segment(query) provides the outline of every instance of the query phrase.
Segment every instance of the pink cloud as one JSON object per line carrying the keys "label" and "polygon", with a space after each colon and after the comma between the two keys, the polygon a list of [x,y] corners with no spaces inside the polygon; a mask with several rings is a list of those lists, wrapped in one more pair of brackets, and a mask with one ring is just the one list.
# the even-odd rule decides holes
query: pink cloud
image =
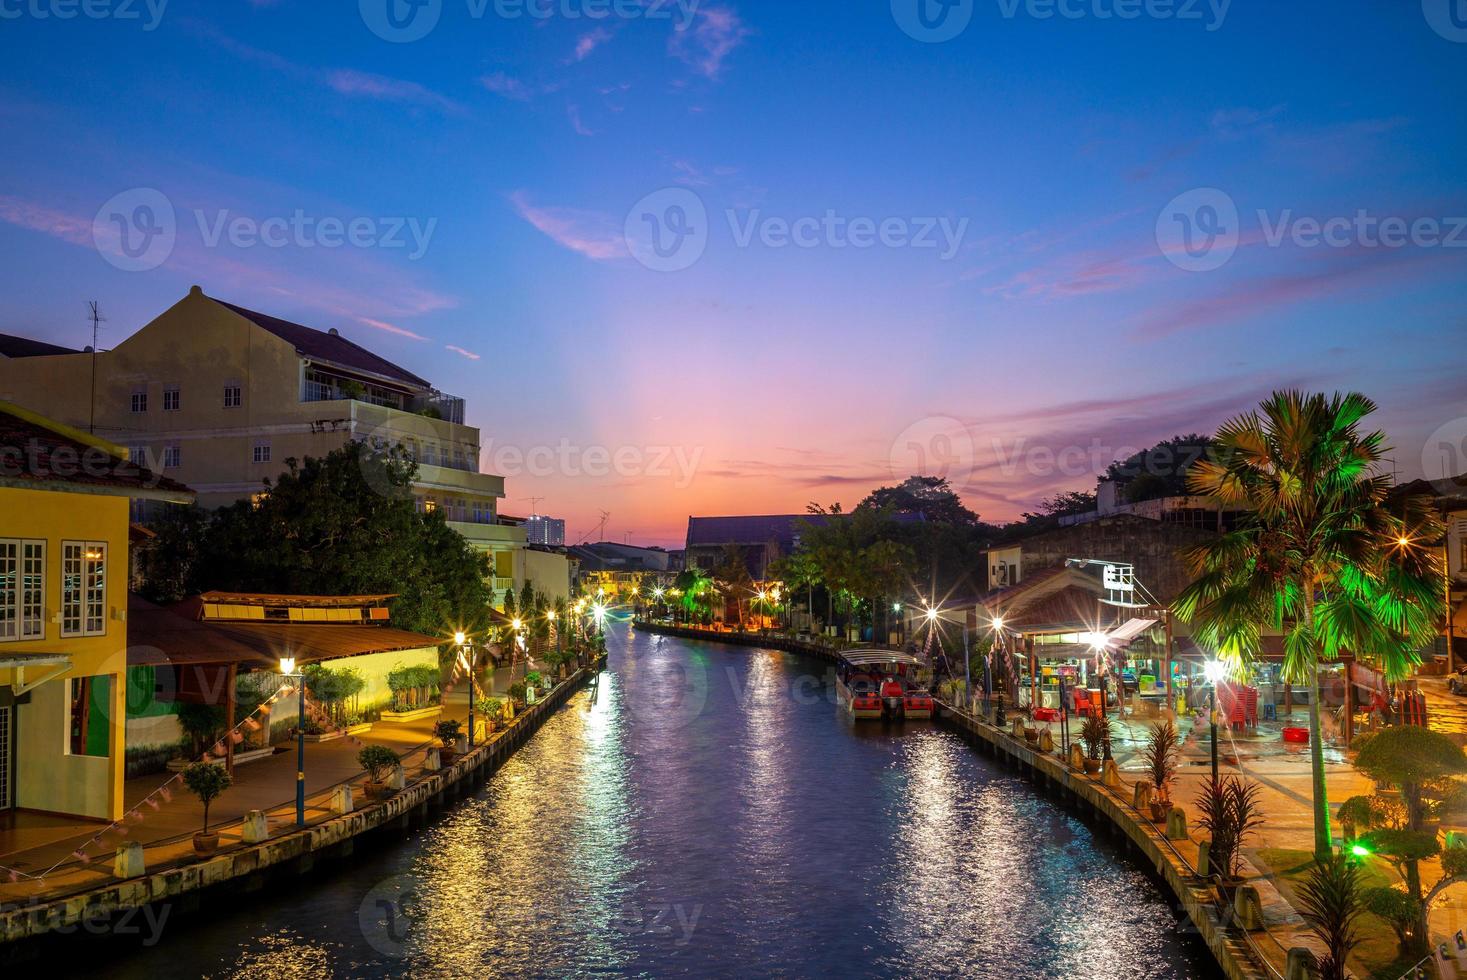
{"label": "pink cloud", "polygon": [[509,195],[509,200],[521,218],[561,246],[597,261],[605,261],[627,257],[629,252],[624,236],[608,217],[599,213],[559,207],[545,207],[534,205],[523,191],[517,191]]}
{"label": "pink cloud", "polygon": [[449,351],[457,354],[467,359],[475,361],[482,359],[480,355],[455,345],[445,345],[445,349]]}
{"label": "pink cloud", "polygon": [[497,72],[480,77],[480,84],[489,91],[502,97],[516,101],[529,101],[532,96],[530,89],[521,81],[501,72]]}
{"label": "pink cloud", "polygon": [[720,73],[724,59],[752,33],[732,9],[725,7],[705,7],[697,11],[690,26],[675,32],[669,40],[668,51],[709,79],[716,79]]}
{"label": "pink cloud", "polygon": [[590,137],[597,134],[583,123],[578,105],[573,104],[567,105],[567,114],[573,129],[579,135],[585,137]]}
{"label": "pink cloud", "polygon": [[453,113],[463,112],[462,107],[453,101],[414,82],[398,80],[375,74],[346,69],[329,71],[326,75],[326,85],[339,94],[371,98],[383,101],[422,105]]}
{"label": "pink cloud", "polygon": [[580,36],[577,41],[574,54],[574,60],[578,62],[584,60],[598,47],[612,39],[612,33],[604,27],[599,27]]}
{"label": "pink cloud", "polygon": [[396,335],[419,341],[426,341],[429,339],[408,329],[381,320],[364,316],[358,316],[357,320],[365,325]]}

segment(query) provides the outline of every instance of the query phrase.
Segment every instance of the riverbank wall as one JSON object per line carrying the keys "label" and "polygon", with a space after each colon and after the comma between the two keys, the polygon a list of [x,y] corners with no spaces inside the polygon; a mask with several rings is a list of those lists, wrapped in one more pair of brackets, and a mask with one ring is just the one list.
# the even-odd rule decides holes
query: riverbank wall
{"label": "riverbank wall", "polygon": [[430,819],[477,791],[573,694],[586,686],[605,666],[604,654],[595,664],[579,670],[478,747],[437,771],[420,773],[390,797],[303,829],[278,833],[262,843],[238,846],[208,858],[76,892],[62,897],[0,906],[0,965],[36,961],[50,944],[84,935],[126,934],[117,923],[138,921],[139,910],[167,905],[170,912],[192,913],[205,910],[212,901],[235,905],[242,894],[267,895],[267,886],[280,878],[322,873],[329,864],[350,858],[357,850],[425,825]]}
{"label": "riverbank wall", "polygon": [[[1142,863],[1168,888],[1228,980],[1277,980],[1281,975],[1237,921],[1229,905],[1222,901],[1216,888],[1201,876],[1160,828],[1135,809],[1127,797],[1131,787],[1122,780],[1120,787],[1107,787],[1100,778],[1071,768],[1055,753],[1042,752],[1028,742],[953,705],[940,702],[935,722],[959,735],[984,754],[1028,779],[1041,792],[1057,798],[1092,824],[1124,844],[1134,860]],[[633,628],[648,633],[804,654],[835,663],[840,655],[832,647],[787,637],[699,629],[638,621]]]}

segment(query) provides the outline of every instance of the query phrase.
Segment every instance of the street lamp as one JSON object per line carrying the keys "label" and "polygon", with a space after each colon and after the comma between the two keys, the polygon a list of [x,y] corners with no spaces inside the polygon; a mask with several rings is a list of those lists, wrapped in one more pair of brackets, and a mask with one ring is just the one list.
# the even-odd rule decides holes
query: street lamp
{"label": "street lamp", "polygon": [[468,744],[471,750],[475,743],[475,690],[476,656],[474,645],[462,630],[455,632],[454,642],[461,649],[467,652],[469,665],[469,685],[468,698],[469,702],[468,719]]}
{"label": "street lamp", "polygon": [[282,676],[293,678],[296,684],[299,695],[297,727],[298,757],[296,789],[296,822],[298,828],[305,828],[305,778],[304,774],[305,718],[305,687],[303,671],[297,673],[297,658],[283,655],[279,660],[279,668]]}
{"label": "street lamp", "polygon": [[1203,668],[1204,675],[1209,685],[1209,712],[1211,759],[1211,771],[1213,782],[1217,781],[1219,774],[1216,709],[1216,690],[1218,682],[1226,675],[1226,667],[1222,662],[1215,660],[1205,661]]}

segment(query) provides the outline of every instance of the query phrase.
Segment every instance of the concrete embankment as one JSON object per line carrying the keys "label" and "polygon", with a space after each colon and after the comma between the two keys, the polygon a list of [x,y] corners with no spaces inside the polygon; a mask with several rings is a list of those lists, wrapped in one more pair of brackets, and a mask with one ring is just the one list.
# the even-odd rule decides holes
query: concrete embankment
{"label": "concrete embankment", "polygon": [[207,909],[212,900],[236,904],[241,893],[261,892],[273,877],[321,873],[321,866],[352,855],[357,849],[425,824],[432,816],[476,791],[578,690],[585,686],[604,666],[604,660],[573,675],[484,744],[437,771],[421,771],[393,796],[300,830],[277,834],[262,843],[237,846],[211,857],[48,899],[0,907],[0,964],[35,959],[47,943],[79,934],[105,935],[123,930],[110,928],[120,921],[135,921],[140,909],[165,906],[184,913]]}
{"label": "concrete embankment", "polygon": [[[1056,753],[1047,753],[1004,730],[951,705],[941,703],[936,721],[1002,764],[1024,775],[1038,790],[1061,800],[1098,828],[1124,844],[1134,860],[1145,865],[1170,890],[1226,976],[1234,980],[1266,980],[1278,977],[1277,969],[1266,963],[1211,884],[1199,875],[1161,828],[1134,809],[1128,797],[1132,787],[1121,780],[1119,787],[1106,787],[1099,776],[1090,776],[1067,765]],[[838,661],[838,654],[823,645],[783,637],[687,628],[638,621],[634,628],[645,632],[697,640],[796,652],[829,661]],[[1196,850],[1190,840],[1182,846]]]}

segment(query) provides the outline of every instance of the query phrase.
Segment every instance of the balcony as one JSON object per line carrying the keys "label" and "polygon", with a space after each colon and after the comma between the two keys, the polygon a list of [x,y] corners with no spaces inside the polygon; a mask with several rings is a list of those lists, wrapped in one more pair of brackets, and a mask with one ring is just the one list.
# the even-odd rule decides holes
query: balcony
{"label": "balcony", "polygon": [[486,549],[494,545],[523,548],[527,542],[525,528],[498,524],[483,524],[470,522],[446,521],[447,526],[462,536],[473,545]]}

